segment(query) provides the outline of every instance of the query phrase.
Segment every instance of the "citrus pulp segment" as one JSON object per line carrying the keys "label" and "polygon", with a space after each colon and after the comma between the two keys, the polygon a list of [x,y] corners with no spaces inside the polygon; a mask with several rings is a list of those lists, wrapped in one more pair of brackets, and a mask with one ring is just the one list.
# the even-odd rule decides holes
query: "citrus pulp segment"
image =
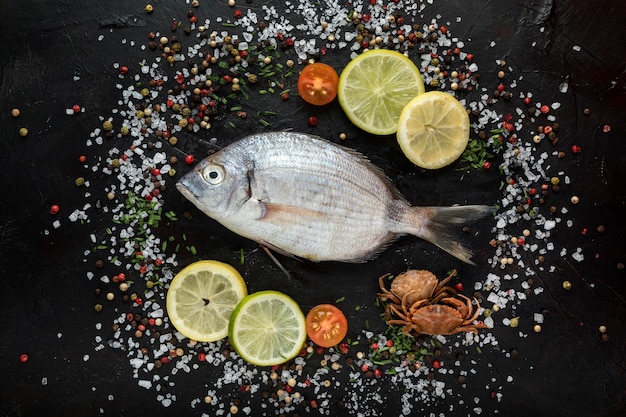
{"label": "citrus pulp segment", "polygon": [[424,84],[419,70],[411,60],[399,52],[388,50],[377,49],[365,52],[352,60],[340,74],[338,88],[338,99],[342,108],[351,122],[368,133],[379,135],[388,135],[396,132],[398,119],[405,105],[416,96],[424,92]]}
{"label": "citrus pulp segment", "polygon": [[260,366],[272,366],[284,363],[296,357],[303,347],[306,337],[305,317],[297,303],[287,295],[276,291],[266,290],[249,295],[242,300],[232,314],[229,326],[229,339],[234,349],[243,359],[252,364]]}
{"label": "citrus pulp segment", "polygon": [[171,282],[166,297],[166,309],[172,325],[183,335],[193,340],[204,342],[216,341],[227,336],[230,316],[238,303],[248,294],[245,282],[236,269],[229,265],[218,261],[204,260],[192,263],[179,272]]}
{"label": "citrus pulp segment", "polygon": [[470,121],[466,110],[460,102],[449,94],[437,90],[419,95],[409,102],[403,110],[398,123],[397,139],[404,153],[414,164],[427,169],[436,169],[449,165],[461,156],[469,142]]}

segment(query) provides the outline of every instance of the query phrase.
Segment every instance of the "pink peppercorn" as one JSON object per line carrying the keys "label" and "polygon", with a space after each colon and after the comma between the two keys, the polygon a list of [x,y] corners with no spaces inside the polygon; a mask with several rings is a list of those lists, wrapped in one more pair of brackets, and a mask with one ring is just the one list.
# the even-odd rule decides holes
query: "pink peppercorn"
{"label": "pink peppercorn", "polygon": [[24,363],[28,361],[29,359],[29,358],[28,354],[21,354],[19,358],[20,362]]}
{"label": "pink peppercorn", "polygon": [[185,157],[185,161],[188,165],[192,165],[195,161],[195,159],[193,155],[190,154]]}
{"label": "pink peppercorn", "polygon": [[308,124],[311,126],[316,126],[318,123],[318,118],[315,116],[310,116],[308,119]]}
{"label": "pink peppercorn", "polygon": [[540,109],[541,113],[543,114],[547,114],[549,111],[549,107],[546,105],[542,105]]}
{"label": "pink peppercorn", "polygon": [[55,204],[50,207],[50,214],[55,215],[59,212],[60,208],[58,205]]}

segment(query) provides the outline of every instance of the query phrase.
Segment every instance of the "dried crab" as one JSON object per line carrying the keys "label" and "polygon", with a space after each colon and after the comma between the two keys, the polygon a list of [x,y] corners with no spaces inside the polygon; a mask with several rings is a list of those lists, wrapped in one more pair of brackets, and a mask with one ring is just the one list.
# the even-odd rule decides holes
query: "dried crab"
{"label": "dried crab", "polygon": [[390,274],[383,275],[378,279],[381,291],[378,295],[381,301],[389,301],[386,308],[388,324],[398,324],[404,326],[402,330],[406,335],[411,336],[411,330],[418,334],[439,335],[448,335],[463,332],[471,332],[476,334],[479,328],[489,328],[481,322],[474,324],[480,312],[480,305],[474,297],[475,308],[472,303],[472,299],[459,293],[454,289],[446,285],[452,277],[456,275],[456,270],[452,270],[448,277],[439,282],[432,272],[421,270],[410,270],[395,277],[392,282],[390,291],[385,286],[385,280]]}

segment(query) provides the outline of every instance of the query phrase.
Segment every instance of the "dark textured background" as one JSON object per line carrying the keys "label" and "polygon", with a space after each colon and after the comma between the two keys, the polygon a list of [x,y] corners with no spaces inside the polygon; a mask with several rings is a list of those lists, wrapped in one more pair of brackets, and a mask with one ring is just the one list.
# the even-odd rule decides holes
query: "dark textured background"
{"label": "dark textured background", "polygon": [[[121,38],[145,43],[147,31],[165,31],[173,18],[184,19],[188,5],[170,0],[156,4],[154,14],[145,15],[142,2],[111,1],[77,2],[73,1],[9,0],[0,3],[0,92],[0,191],[0,415],[96,416],[102,407],[108,415],[161,415],[166,413],[151,392],[137,386],[124,353],[117,350],[92,351],[96,321],[108,326],[115,314],[95,316],[93,284],[86,280],[82,251],[89,246],[89,233],[108,227],[93,217],[89,228],[66,221],[68,213],[86,202],[72,183],[82,172],[75,161],[81,153],[97,151],[84,146],[90,132],[118,105],[117,74],[112,63],[134,63],[151,54],[121,44]],[[558,269],[552,274],[542,274],[545,292],[524,302],[517,312],[527,319],[529,338],[521,339],[515,330],[498,325],[493,331],[501,347],[483,352],[486,358],[475,366],[479,374],[467,388],[456,387],[453,378],[445,384],[455,393],[428,411],[464,416],[472,411],[446,412],[450,405],[480,397],[484,414],[551,416],[618,416],[626,414],[626,388],[625,273],[616,269],[617,262],[625,262],[626,146],[626,20],[622,1],[487,1],[480,5],[465,1],[442,1],[425,9],[426,16],[440,14],[445,22],[461,15],[463,21],[451,24],[451,31],[474,53],[481,69],[481,87],[497,86],[495,59],[505,58],[524,78],[520,91],[531,91],[544,102],[561,101],[558,119],[563,128],[564,150],[576,142],[584,148],[582,154],[555,162],[573,181],[566,191],[551,197],[550,204],[563,205],[576,193],[582,200],[575,213],[577,225],[606,226],[606,233],[582,237],[578,228],[559,227],[553,238],[556,244],[584,248],[586,261],[577,263],[554,254],[548,261]],[[376,320],[380,312],[373,304],[377,276],[413,267],[430,269],[439,274],[454,266],[462,276],[484,276],[490,269],[484,261],[490,254],[490,222],[474,226],[478,267],[464,266],[430,245],[413,238],[403,238],[375,261],[362,265],[325,264],[308,265],[285,259],[283,263],[301,279],[288,281],[254,244],[227,231],[191,208],[171,186],[165,195],[166,207],[180,213],[191,209],[194,218],[181,220],[168,233],[183,233],[203,251],[202,256],[237,264],[240,247],[246,252],[246,263],[239,268],[246,278],[250,292],[270,288],[290,293],[304,309],[345,296],[345,312],[358,304],[369,306],[351,321]],[[271,127],[292,128],[334,138],[341,130],[349,134],[345,145],[357,148],[383,169],[410,201],[423,205],[492,202],[500,198],[498,171],[472,172],[459,187],[459,172],[449,168],[435,173],[419,172],[406,161],[393,141],[367,137],[349,125],[336,103],[322,109],[313,109],[293,98]],[[176,378],[177,400],[168,412],[190,413],[189,402],[203,392],[194,387],[210,382],[210,374]],[[185,138],[179,148],[200,155],[207,150],[206,141]],[[489,402],[485,387],[495,377],[504,397],[501,403]],[[548,310],[542,333],[532,333],[532,312]],[[49,206],[60,204],[63,227],[53,231]],[[236,139],[232,131],[218,125],[205,137]],[[87,108],[86,113],[70,118],[64,111],[76,102]],[[211,16],[233,13],[223,0],[211,7]],[[340,70],[347,60],[346,52],[325,59]],[[601,343],[597,327],[606,324],[611,340]],[[311,129],[305,120],[315,112],[320,118],[319,126]],[[264,130],[252,122],[236,135]],[[106,179],[94,175],[91,191],[106,184]],[[520,355],[515,359],[505,358],[501,351],[516,348]],[[570,87],[567,94],[558,93],[558,85],[567,79]],[[20,119],[13,119],[9,112],[14,106],[23,110]],[[25,139],[16,134],[20,126],[28,126],[30,133]],[[574,283],[569,293],[560,288],[564,278]],[[220,245],[203,245],[207,237],[218,238]],[[28,364],[18,362],[20,353],[31,355]],[[613,127],[609,135],[601,132],[605,123]],[[181,264],[193,261],[190,255],[180,257]],[[385,406],[394,409],[392,392]],[[197,15],[209,13],[203,3]],[[102,43],[95,40],[100,32],[106,35]],[[572,45],[581,45],[581,52],[573,53]],[[583,117],[583,108],[591,109],[591,115]],[[350,336],[356,337],[360,329],[352,328]],[[46,387],[41,385],[42,376],[49,378]],[[515,382],[505,383],[508,374]]]}

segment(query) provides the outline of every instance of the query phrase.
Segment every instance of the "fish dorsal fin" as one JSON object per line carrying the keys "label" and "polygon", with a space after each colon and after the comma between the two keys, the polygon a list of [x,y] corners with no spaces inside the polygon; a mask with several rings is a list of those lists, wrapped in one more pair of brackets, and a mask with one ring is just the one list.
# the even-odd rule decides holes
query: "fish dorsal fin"
{"label": "fish dorsal fin", "polygon": [[314,135],[308,135],[326,142],[351,155],[357,162],[366,167],[373,173],[380,178],[380,179],[390,191],[395,199],[400,200],[404,202],[408,202],[405,197],[401,194],[383,170],[379,167],[370,161],[368,157],[356,150]]}

